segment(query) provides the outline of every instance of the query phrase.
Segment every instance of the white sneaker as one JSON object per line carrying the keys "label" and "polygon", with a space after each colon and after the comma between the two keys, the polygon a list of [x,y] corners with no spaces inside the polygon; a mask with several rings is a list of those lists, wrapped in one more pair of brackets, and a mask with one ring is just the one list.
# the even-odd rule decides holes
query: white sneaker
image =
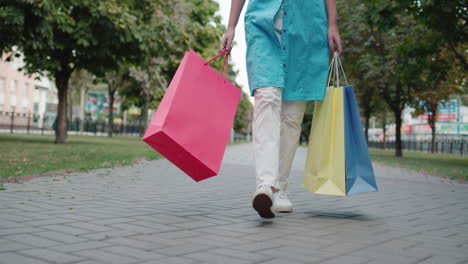
{"label": "white sneaker", "polygon": [[257,211],[262,218],[274,218],[275,216],[272,210],[273,200],[273,192],[270,186],[263,185],[258,187],[257,188],[255,192],[254,197],[252,204],[254,209]]}
{"label": "white sneaker", "polygon": [[293,210],[293,206],[291,202],[288,198],[287,194],[285,190],[280,190],[278,191],[273,193],[273,210],[277,212],[288,213],[292,212]]}

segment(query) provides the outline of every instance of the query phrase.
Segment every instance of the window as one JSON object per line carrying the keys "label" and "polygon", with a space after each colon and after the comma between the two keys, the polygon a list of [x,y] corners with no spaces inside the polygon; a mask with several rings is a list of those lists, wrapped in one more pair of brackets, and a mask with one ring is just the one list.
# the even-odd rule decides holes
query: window
{"label": "window", "polygon": [[9,89],[10,91],[10,101],[12,106],[16,106],[17,102],[17,98],[16,94],[17,88],[17,83],[19,83],[15,80],[11,80]]}
{"label": "window", "polygon": [[3,105],[5,100],[6,95],[5,94],[5,82],[3,78],[0,78],[0,105]]}
{"label": "window", "polygon": [[34,90],[33,94],[34,102],[37,103],[40,101],[40,91],[38,87],[37,86]]}
{"label": "window", "polygon": [[26,83],[23,83],[22,91],[22,95],[21,95],[23,98],[28,96],[27,91],[28,85],[30,84]]}
{"label": "window", "polygon": [[28,92],[29,84],[27,83],[23,83],[22,96],[22,106],[26,108],[29,104],[29,96]]}

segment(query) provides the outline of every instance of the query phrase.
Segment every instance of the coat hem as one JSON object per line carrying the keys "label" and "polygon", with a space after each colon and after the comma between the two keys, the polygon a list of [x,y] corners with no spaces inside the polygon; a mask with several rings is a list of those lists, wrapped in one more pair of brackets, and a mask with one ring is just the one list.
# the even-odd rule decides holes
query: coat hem
{"label": "coat hem", "polygon": [[253,97],[255,93],[255,91],[257,88],[268,87],[277,87],[283,89],[284,85],[282,84],[268,83],[265,83],[261,84],[257,84],[251,91],[251,96]]}
{"label": "coat hem", "polygon": [[324,98],[325,97],[315,96],[289,96],[281,99],[284,101],[322,101]]}
{"label": "coat hem", "polygon": [[[284,93],[282,93],[282,100],[285,101],[322,101],[324,98],[325,93],[322,94],[324,95],[310,96],[302,94],[296,95],[294,95],[296,94],[284,96],[283,97]],[[277,87],[282,89],[283,85],[272,84],[270,83],[264,83],[266,84],[257,85],[251,92],[251,96],[254,97],[255,91],[256,89],[264,87]],[[327,89],[324,89],[324,93],[325,91]]]}

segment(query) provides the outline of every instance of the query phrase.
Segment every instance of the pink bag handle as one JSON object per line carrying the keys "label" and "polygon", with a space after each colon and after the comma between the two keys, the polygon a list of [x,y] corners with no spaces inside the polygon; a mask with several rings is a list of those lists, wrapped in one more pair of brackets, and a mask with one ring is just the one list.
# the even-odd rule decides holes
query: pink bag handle
{"label": "pink bag handle", "polygon": [[228,73],[228,59],[230,54],[230,50],[224,49],[220,52],[220,53],[205,63],[204,65],[207,65],[211,62],[215,60],[223,55],[225,55],[224,61],[222,69],[222,76],[226,79],[227,79]]}

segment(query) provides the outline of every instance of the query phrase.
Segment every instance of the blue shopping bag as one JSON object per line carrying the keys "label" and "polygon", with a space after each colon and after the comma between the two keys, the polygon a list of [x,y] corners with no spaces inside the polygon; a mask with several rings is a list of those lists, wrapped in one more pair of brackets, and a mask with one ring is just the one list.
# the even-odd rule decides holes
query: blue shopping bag
{"label": "blue shopping bag", "polygon": [[360,193],[373,192],[378,190],[371,162],[368,151],[368,147],[365,138],[362,127],[357,103],[353,89],[351,85],[344,86],[344,111],[345,133],[345,171],[346,193],[347,195]]}

